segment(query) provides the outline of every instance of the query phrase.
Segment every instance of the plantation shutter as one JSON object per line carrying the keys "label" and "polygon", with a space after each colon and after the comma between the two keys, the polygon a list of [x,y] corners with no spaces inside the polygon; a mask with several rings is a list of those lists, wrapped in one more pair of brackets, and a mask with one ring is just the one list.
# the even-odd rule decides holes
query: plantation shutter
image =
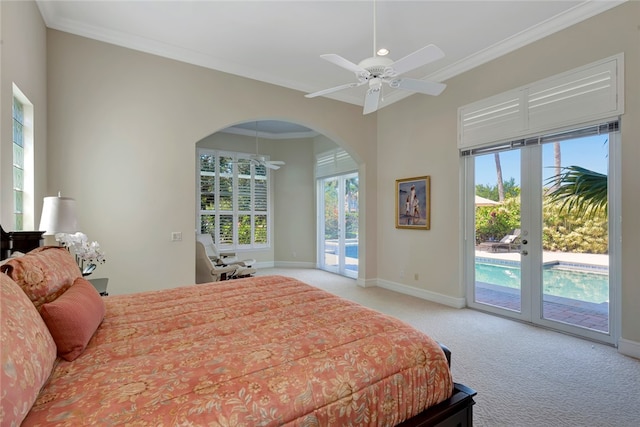
{"label": "plantation shutter", "polygon": [[334,176],[356,171],[358,170],[358,165],[346,151],[340,148],[337,148],[326,152],[320,153],[316,155],[316,178],[321,178],[330,176]]}
{"label": "plantation shutter", "polygon": [[556,129],[612,118],[624,113],[623,88],[623,53],[613,57],[551,77],[524,87],[506,92],[459,108],[458,113],[458,148],[463,151],[483,145],[515,140],[541,134]]}

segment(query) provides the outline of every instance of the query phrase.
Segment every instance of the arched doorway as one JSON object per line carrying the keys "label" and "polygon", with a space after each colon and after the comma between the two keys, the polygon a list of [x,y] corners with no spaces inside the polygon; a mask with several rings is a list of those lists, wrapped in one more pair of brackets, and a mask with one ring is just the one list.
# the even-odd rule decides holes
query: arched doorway
{"label": "arched doorway", "polygon": [[[258,267],[318,267],[320,256],[325,250],[320,248],[317,227],[325,209],[318,204],[317,170],[318,156],[322,153],[340,148],[331,139],[308,128],[291,122],[272,120],[260,120],[240,123],[216,132],[197,143],[196,231],[211,234],[218,245],[225,249],[242,252],[258,261]],[[267,162],[275,160],[281,162],[279,169],[267,167]],[[351,198],[351,209],[358,200]],[[247,208],[242,203],[254,204]]]}

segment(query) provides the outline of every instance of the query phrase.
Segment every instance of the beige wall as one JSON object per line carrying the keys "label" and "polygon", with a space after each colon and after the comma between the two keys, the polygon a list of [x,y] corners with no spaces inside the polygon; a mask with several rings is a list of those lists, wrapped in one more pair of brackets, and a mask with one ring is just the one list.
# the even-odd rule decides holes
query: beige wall
{"label": "beige wall", "polygon": [[[640,344],[640,287],[637,282],[640,272],[636,246],[640,236],[640,127],[640,2],[630,2],[447,81],[449,87],[437,98],[413,96],[378,112],[378,206],[379,210],[378,235],[378,278],[381,282],[410,287],[416,292],[433,292],[432,298],[453,297],[446,302],[454,303],[464,296],[460,268],[460,247],[459,158],[456,146],[457,138],[456,112],[459,106],[560,73],[621,52],[625,52],[625,112],[621,122],[622,146],[622,237],[622,337]],[[394,179],[430,174],[432,178],[432,230],[427,232],[394,229]],[[414,273],[419,273],[420,281],[413,280]],[[404,278],[398,277],[404,268]]]}
{"label": "beige wall", "polygon": [[[60,191],[77,199],[82,230],[92,239],[98,240],[108,254],[108,263],[100,267],[97,274],[110,277],[109,290],[115,294],[168,287],[194,282],[195,176],[195,142],[232,124],[259,119],[285,120],[308,126],[358,154],[371,185],[375,189],[376,152],[369,147],[375,146],[375,116],[363,116],[359,107],[325,99],[307,100],[302,93],[126,49],[49,29],[48,34],[50,116],[48,165],[49,191]],[[308,227],[313,202],[312,191],[305,192],[304,218],[292,214],[286,225],[279,220],[275,221],[274,255],[296,253],[306,258],[316,249],[293,246],[314,236],[314,227]],[[371,235],[368,253],[375,255],[375,215],[363,216],[360,228]],[[292,157],[291,164],[276,173],[275,185],[281,184],[281,178],[299,177]],[[361,277],[375,277],[375,263],[361,262]],[[172,231],[182,231],[183,242],[169,242]],[[304,155],[296,150],[289,152],[273,150],[278,157]],[[298,193],[302,182],[289,184],[285,194]],[[375,192],[368,198],[371,205],[376,203]]]}
{"label": "beige wall", "polygon": [[34,2],[10,2],[0,1],[0,8],[0,91],[0,174],[0,222],[5,230],[13,230],[12,156],[12,104],[13,84],[15,83],[34,106],[34,164],[37,171],[34,184],[35,197],[24,201],[36,215],[29,221],[25,221],[25,229],[30,230],[39,225],[40,212],[42,208],[42,199],[46,194],[47,116],[46,29],[37,7]]}

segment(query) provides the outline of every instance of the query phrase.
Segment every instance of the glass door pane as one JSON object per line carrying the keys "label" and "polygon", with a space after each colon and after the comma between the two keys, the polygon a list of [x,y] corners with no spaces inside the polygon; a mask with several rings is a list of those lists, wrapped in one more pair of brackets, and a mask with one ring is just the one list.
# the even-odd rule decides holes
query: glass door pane
{"label": "glass door pane", "polygon": [[344,184],[345,193],[344,196],[344,239],[345,275],[352,277],[357,277],[358,269],[358,255],[359,251],[358,232],[359,208],[358,198],[359,192],[359,179],[357,174],[345,177]]}
{"label": "glass door pane", "polygon": [[339,181],[337,177],[326,178],[322,181],[321,190],[324,203],[321,205],[324,211],[324,217],[322,239],[322,251],[321,268],[337,273],[339,268],[340,249],[339,244]]}
{"label": "glass door pane", "polygon": [[508,311],[515,316],[522,311],[522,291],[520,263],[521,259],[520,188],[520,150],[513,150],[474,157],[475,185],[475,274],[473,299],[474,303],[482,305],[490,311]]}
{"label": "glass door pane", "polygon": [[320,198],[319,206],[323,209],[323,221],[320,228],[320,268],[350,277],[357,278],[358,268],[358,227],[359,205],[358,201],[359,187],[357,174],[333,177],[322,179],[319,186]]}
{"label": "glass door pane", "polygon": [[[598,135],[593,137],[574,139],[545,144],[543,148],[543,229],[542,233],[543,251],[542,282],[542,319],[561,323],[565,326],[573,326],[608,333],[609,329],[609,243],[607,210],[601,207],[606,206],[608,197],[608,135]],[[573,196],[564,200],[557,195],[564,193],[563,188],[574,194],[580,193],[586,198],[580,199]]]}

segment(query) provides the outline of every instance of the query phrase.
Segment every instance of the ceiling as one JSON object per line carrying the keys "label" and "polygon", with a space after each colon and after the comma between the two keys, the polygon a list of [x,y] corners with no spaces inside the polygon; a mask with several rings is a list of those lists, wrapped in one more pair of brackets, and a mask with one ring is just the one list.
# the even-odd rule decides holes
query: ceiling
{"label": "ceiling", "polygon": [[[304,94],[356,81],[353,73],[321,59],[320,54],[335,53],[355,63],[373,55],[374,23],[373,0],[221,1],[126,1],[118,0],[96,1],[62,1],[38,0],[37,4],[48,27],[129,48],[297,90]],[[618,5],[625,0],[575,1],[568,0],[524,1],[428,1],[376,0],[376,36],[378,48],[385,47],[390,50],[389,58],[397,60],[433,42],[444,51],[446,57],[403,75],[407,77],[445,82],[450,78],[539,39]],[[327,97],[362,106],[366,86],[336,92]],[[385,87],[380,108],[409,96],[409,92]]]}
{"label": "ceiling", "polygon": [[220,132],[256,137],[267,139],[278,140],[300,138],[310,138],[318,135],[317,132],[304,126],[289,122],[276,120],[261,120],[256,122],[247,122],[238,124],[221,130]]}

